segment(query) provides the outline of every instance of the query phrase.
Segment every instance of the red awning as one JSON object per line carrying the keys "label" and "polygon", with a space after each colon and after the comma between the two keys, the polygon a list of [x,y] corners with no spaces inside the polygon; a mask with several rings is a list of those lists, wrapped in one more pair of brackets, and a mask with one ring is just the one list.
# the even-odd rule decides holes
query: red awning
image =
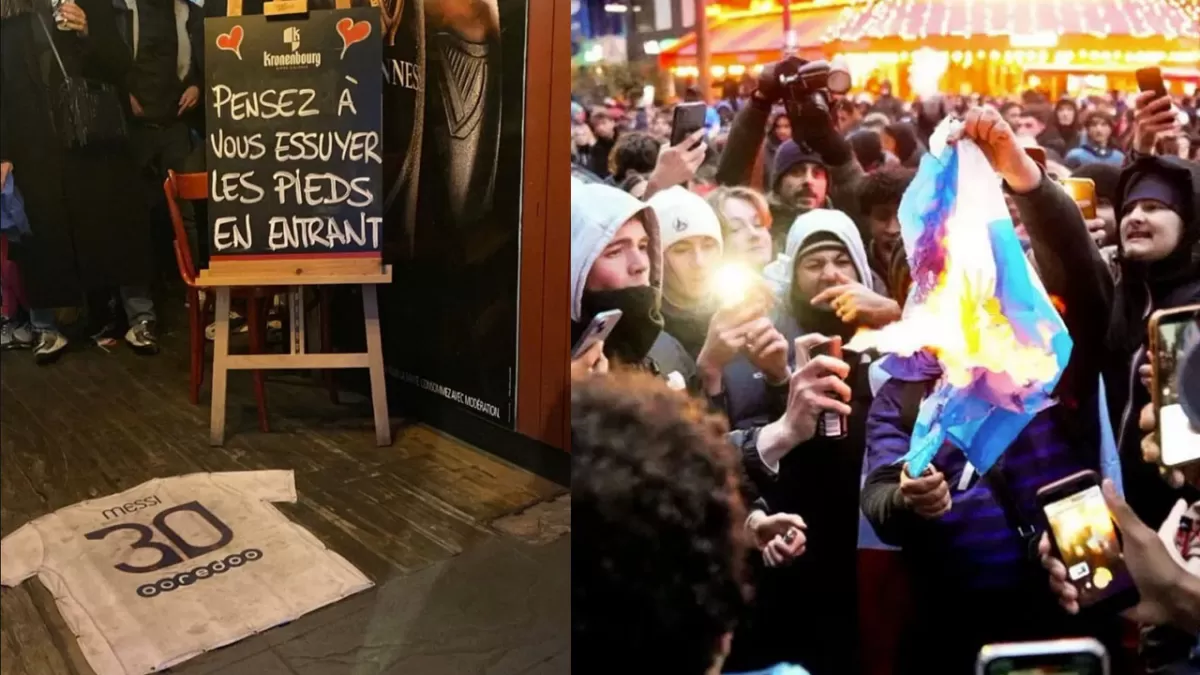
{"label": "red awning", "polygon": [[918,40],[928,36],[983,36],[1088,35],[1099,38],[1115,35],[1145,38],[1157,36],[1170,40],[1185,38],[1200,38],[1200,0],[865,0],[846,9],[823,37],[825,41],[841,40],[845,42],[896,37]]}
{"label": "red awning", "polygon": [[[781,57],[784,41],[782,15],[779,11],[763,14],[713,19],[709,26],[710,52],[715,63],[723,61],[738,61],[755,63],[776,60]],[[822,10],[818,11],[792,11],[792,27],[797,37],[797,45],[800,49],[820,47],[822,36],[839,15],[839,10]],[[661,53],[662,60],[666,65],[695,64],[696,54],[695,33],[691,33]]]}

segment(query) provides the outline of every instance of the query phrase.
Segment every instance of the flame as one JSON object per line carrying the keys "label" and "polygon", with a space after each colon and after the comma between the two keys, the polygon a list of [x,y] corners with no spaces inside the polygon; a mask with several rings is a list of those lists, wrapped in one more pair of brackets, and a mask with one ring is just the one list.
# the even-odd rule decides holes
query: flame
{"label": "flame", "polygon": [[[1011,321],[1004,314],[995,292],[994,275],[983,273],[994,267],[990,247],[977,239],[986,228],[954,226],[948,223],[942,241],[942,268],[920,302],[909,303],[903,319],[880,330],[862,329],[846,347],[855,350],[873,348],[907,357],[923,349],[931,351],[942,365],[947,382],[956,387],[965,388],[988,372],[1007,376],[1014,387],[1025,391],[1054,380],[1058,374],[1058,363],[1051,344],[1057,327],[1049,321],[1038,322],[1036,335],[1019,336]],[[1059,298],[1056,305],[1061,313],[1066,307]],[[914,284],[923,287],[919,278]]]}

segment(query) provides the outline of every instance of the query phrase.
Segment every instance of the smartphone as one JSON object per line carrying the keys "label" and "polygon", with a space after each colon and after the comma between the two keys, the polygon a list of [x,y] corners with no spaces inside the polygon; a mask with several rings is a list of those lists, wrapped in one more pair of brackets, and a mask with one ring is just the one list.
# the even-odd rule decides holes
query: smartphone
{"label": "smartphone", "polygon": [[[1154,312],[1149,323],[1150,357],[1154,372],[1151,392],[1158,425],[1156,432],[1161,453],[1160,463],[1165,466],[1174,467],[1200,460],[1200,424],[1193,423],[1188,414],[1189,406],[1195,418],[1199,401],[1194,401],[1198,385],[1195,370],[1200,367],[1195,362],[1200,352],[1200,304]],[[1193,391],[1184,391],[1185,385]]]}
{"label": "smartphone", "polygon": [[1056,556],[1066,565],[1069,581],[1078,589],[1080,608],[1096,608],[1106,613],[1114,614],[1136,604],[1139,595],[1124,561],[1120,537],[1102,494],[1099,477],[1095,471],[1088,470],[1077,473],[1045,486],[1037,491],[1038,504],[1044,513],[1051,533],[1050,542]]}
{"label": "smartphone", "polygon": [[1094,638],[1078,638],[1058,640],[1015,643],[989,644],[982,648],[977,660],[976,675],[1110,675],[1109,657],[1104,646]]}
{"label": "smartphone", "polygon": [[717,269],[710,281],[712,294],[717,298],[721,308],[726,309],[738,306],[750,300],[759,300],[759,295],[754,292],[760,290],[760,275],[748,266],[737,263],[726,263]]}
{"label": "smartphone", "polygon": [[606,340],[623,314],[621,310],[616,309],[598,313],[592,320],[572,351],[571,359],[575,360],[581,356],[597,342]]}
{"label": "smartphone", "polygon": [[1096,205],[1095,182],[1088,178],[1065,178],[1060,181],[1066,191],[1079,206],[1085,219],[1093,219],[1097,217]]}
{"label": "smartphone", "polygon": [[1157,67],[1151,67],[1139,69],[1135,72],[1136,81],[1141,91],[1155,91],[1158,97],[1162,97],[1167,95],[1166,87],[1162,77],[1161,70]]}
{"label": "smartphone", "polygon": [[1032,158],[1038,166],[1044,169],[1046,166],[1047,156],[1045,151],[1042,147],[1035,146],[1024,147],[1026,154]]}
{"label": "smartphone", "polygon": [[690,135],[698,130],[704,128],[707,111],[707,106],[704,102],[699,101],[695,102],[681,102],[674,107],[671,145],[677,145],[681,143]]}

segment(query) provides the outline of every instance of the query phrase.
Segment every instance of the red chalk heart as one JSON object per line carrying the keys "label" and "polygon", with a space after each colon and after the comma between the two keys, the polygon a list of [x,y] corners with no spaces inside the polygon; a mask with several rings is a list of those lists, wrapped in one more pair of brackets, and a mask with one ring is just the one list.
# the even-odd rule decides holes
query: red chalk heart
{"label": "red chalk heart", "polygon": [[218,36],[216,41],[216,45],[219,49],[234,52],[241,60],[240,48],[244,35],[242,27],[238,25],[232,28],[229,32]]}
{"label": "red chalk heart", "polygon": [[350,45],[363,41],[368,37],[371,31],[371,25],[368,21],[355,22],[349,18],[343,18],[336,23],[336,28],[343,41],[344,46],[343,55]]}

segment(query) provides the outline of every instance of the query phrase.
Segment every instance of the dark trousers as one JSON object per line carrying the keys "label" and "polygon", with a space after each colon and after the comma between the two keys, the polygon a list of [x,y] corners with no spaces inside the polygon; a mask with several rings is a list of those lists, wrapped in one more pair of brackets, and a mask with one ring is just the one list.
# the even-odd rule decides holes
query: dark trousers
{"label": "dark trousers", "polygon": [[[156,222],[167,222],[167,228],[155,228],[163,234],[156,240],[164,243],[167,250],[172,250],[169,244],[174,238],[169,226],[169,216],[167,212],[163,184],[169,169],[179,173],[194,171],[205,171],[203,143],[193,143],[192,131],[181,119],[161,124],[137,122],[131,127],[131,142],[135,160],[147,184],[147,193],[150,199],[149,206]],[[206,265],[207,237],[199,237],[195,208],[191,202],[180,200],[178,204],[194,263],[200,268]],[[173,251],[168,259],[174,261]]]}

